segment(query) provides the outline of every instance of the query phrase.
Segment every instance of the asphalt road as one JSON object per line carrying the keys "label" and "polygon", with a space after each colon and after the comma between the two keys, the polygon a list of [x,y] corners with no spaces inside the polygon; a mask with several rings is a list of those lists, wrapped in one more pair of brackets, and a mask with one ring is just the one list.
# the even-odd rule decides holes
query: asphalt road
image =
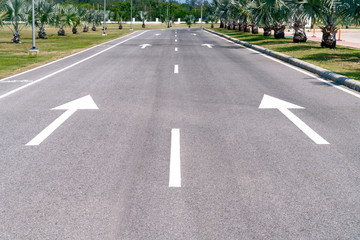
{"label": "asphalt road", "polygon": [[[0,81],[0,239],[360,239],[360,163],[359,150],[360,128],[360,95],[327,84],[309,75],[198,29],[169,29],[137,32],[41,68]],[[298,106],[280,103],[272,110],[268,95]],[[317,144],[308,134],[309,128],[329,144]],[[39,144],[28,144],[44,130],[49,133]],[[68,117],[51,130],[46,127],[64,115]],[[80,98],[81,105],[54,108]]]}

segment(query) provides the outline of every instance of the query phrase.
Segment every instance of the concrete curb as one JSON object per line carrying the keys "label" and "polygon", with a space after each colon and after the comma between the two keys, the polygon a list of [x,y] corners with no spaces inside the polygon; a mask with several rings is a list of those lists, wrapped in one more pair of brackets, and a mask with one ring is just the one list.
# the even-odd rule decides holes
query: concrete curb
{"label": "concrete curb", "polygon": [[234,42],[268,55],[281,60],[290,64],[306,70],[310,72],[314,73],[326,79],[334,81],[339,84],[344,85],[350,88],[360,92],[360,82],[342,75],[338,74],[322,68],[306,62],[290,56],[274,51],[255,45],[233,38],[224,34],[219,33],[205,28],[202,28],[209,32]]}

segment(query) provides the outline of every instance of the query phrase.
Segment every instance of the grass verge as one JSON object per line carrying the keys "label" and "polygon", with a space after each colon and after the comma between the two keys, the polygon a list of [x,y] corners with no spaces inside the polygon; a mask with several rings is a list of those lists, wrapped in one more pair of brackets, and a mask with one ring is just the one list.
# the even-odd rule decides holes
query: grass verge
{"label": "grass verge", "polygon": [[[57,33],[58,29],[51,27],[46,28],[47,38],[45,39],[36,39],[36,47],[40,50],[40,54],[38,56],[34,57],[29,56],[29,50],[32,46],[32,32],[30,27],[25,28],[20,32],[22,44],[15,44],[11,42],[12,36],[12,32],[6,26],[4,29],[0,29],[0,79],[12,75],[19,73],[69,55],[80,51],[95,45],[123,36],[132,32],[128,24],[123,24],[123,30],[118,30],[118,24],[107,24],[107,37],[102,37],[102,26],[97,27],[97,31],[92,31],[89,25],[89,32],[86,33],[82,32],[82,28],[78,28],[78,34],[72,34],[71,28],[65,28],[66,34],[65,36],[58,36]],[[159,24],[153,25],[147,24],[145,29],[149,30],[154,29],[160,29],[167,28],[166,24]],[[133,30],[143,30],[140,24],[133,24]],[[185,24],[174,25],[173,28],[187,28]],[[200,27],[200,24],[194,24],[192,28]],[[207,28],[211,25],[202,24]],[[37,35],[38,30],[36,30]]]}
{"label": "grass verge", "polygon": [[302,60],[339,74],[358,80],[360,80],[360,50],[358,49],[348,47],[338,46],[334,49],[321,48],[320,43],[318,42],[309,41],[305,43],[293,43],[292,38],[280,39],[274,39],[274,36],[265,37],[261,33],[257,34],[246,33],[234,30],[230,30],[217,28],[211,30],[213,30],[252,44],[258,45],[268,49],[276,51]]}

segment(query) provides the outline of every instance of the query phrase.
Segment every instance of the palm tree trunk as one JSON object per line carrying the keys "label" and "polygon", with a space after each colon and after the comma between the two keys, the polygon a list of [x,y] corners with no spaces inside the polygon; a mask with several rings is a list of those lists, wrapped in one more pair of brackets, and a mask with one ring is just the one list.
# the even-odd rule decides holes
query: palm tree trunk
{"label": "palm tree trunk", "polygon": [[307,37],[305,32],[305,28],[306,22],[302,21],[301,19],[297,19],[296,21],[295,19],[294,25],[295,33],[293,38],[293,42],[296,43],[301,42],[305,42],[307,41]]}
{"label": "palm tree trunk", "polygon": [[85,23],[85,25],[83,29],[83,32],[88,32],[89,28],[87,23]]}
{"label": "palm tree trunk", "polygon": [[274,30],[274,35],[275,39],[278,39],[285,38],[285,25],[278,23],[276,23],[273,27],[272,29]]}
{"label": "palm tree trunk", "polygon": [[222,19],[220,22],[220,28],[224,28],[224,23]]}
{"label": "palm tree trunk", "polygon": [[145,28],[145,20],[143,20],[142,27],[143,28]]}
{"label": "palm tree trunk", "polygon": [[122,23],[120,21],[119,28],[121,30],[123,28]]}
{"label": "palm tree trunk", "polygon": [[244,21],[244,29],[243,27],[244,32],[250,32],[251,28],[250,30],[250,25],[248,21],[246,21],[248,20]]}
{"label": "palm tree trunk", "polygon": [[18,29],[18,24],[16,23],[12,26],[14,26],[14,32],[12,41],[15,43],[21,43],[20,36]]}
{"label": "palm tree trunk", "polygon": [[77,29],[76,26],[73,26],[72,31],[73,34],[76,34],[77,33]]}
{"label": "palm tree trunk", "polygon": [[42,22],[38,33],[38,37],[44,39],[46,36],[45,30],[43,26],[43,24]]}
{"label": "palm tree trunk", "polygon": [[61,36],[65,36],[65,31],[63,27],[63,25],[61,25],[58,31],[58,35]]}
{"label": "palm tree trunk", "polygon": [[243,26],[244,26],[242,22],[239,22],[238,27],[239,25],[239,29],[237,30],[242,31],[243,30]]}
{"label": "palm tree trunk", "polygon": [[264,30],[264,31],[263,35],[266,36],[270,36],[271,34],[271,26],[269,25],[265,25]]}
{"label": "palm tree trunk", "polygon": [[336,46],[336,34],[338,30],[338,29],[335,25],[331,20],[332,19],[328,19],[327,24],[325,27],[320,27],[322,31],[323,34],[322,38],[321,47],[331,48],[335,48]]}
{"label": "palm tree trunk", "polygon": [[258,34],[258,28],[255,23],[256,22],[252,22],[251,27],[252,34]]}

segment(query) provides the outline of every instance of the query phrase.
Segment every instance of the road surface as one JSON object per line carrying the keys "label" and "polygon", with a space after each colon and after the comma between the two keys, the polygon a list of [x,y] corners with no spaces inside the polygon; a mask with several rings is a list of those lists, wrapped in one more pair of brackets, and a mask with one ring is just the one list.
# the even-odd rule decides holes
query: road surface
{"label": "road surface", "polygon": [[0,235],[0,239],[354,239],[360,238],[360,164],[359,150],[360,128],[360,95],[344,88],[331,85],[306,73],[198,29],[169,29],[148,31],[140,31],[37,69],[0,81]]}

